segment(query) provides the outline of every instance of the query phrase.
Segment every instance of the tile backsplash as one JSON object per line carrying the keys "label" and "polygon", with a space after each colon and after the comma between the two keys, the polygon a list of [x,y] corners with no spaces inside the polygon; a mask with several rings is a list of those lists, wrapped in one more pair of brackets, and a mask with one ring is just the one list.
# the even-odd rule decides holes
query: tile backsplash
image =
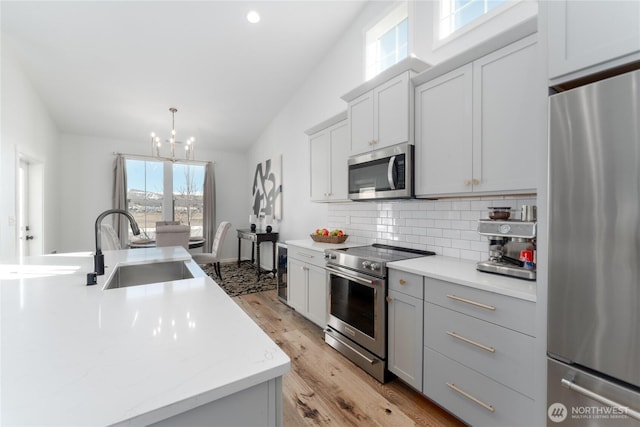
{"label": "tile backsplash", "polygon": [[511,218],[520,219],[520,206],[525,205],[536,205],[536,196],[502,196],[463,199],[425,200],[421,199],[390,201],[333,203],[329,205],[328,229],[341,228],[350,236],[349,241],[363,244],[380,243],[433,251],[440,255],[479,261],[488,259],[488,243],[486,238],[477,234],[477,219],[488,218],[488,206],[510,206],[514,211]]}

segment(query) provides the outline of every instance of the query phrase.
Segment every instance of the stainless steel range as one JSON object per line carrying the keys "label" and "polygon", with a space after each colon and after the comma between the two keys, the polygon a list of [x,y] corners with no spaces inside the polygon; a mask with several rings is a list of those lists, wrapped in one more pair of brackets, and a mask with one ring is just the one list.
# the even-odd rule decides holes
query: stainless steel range
{"label": "stainless steel range", "polygon": [[327,277],[330,290],[328,327],[325,331],[325,341],[379,381],[383,383],[390,377],[386,367],[387,339],[387,262],[402,260],[436,254],[432,252],[377,244],[368,246],[325,250]]}

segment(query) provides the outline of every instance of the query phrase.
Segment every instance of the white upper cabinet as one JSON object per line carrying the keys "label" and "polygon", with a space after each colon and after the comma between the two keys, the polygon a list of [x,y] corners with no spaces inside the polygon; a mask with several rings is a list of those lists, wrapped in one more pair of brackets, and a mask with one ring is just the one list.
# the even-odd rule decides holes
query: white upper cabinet
{"label": "white upper cabinet", "polygon": [[545,107],[547,99],[547,92],[545,88],[544,69],[539,66],[540,59],[536,34],[473,62],[473,77],[474,111],[473,128],[474,142],[472,183],[474,192],[493,192],[537,190],[537,154],[540,146],[545,140],[541,126],[545,121]]}
{"label": "white upper cabinet", "polygon": [[536,191],[536,165],[538,147],[543,141],[542,128],[544,121],[546,94],[544,72],[540,66],[536,35],[532,35],[422,84],[415,88],[416,108],[416,196],[433,197],[464,194],[492,194]]}
{"label": "white upper cabinet", "polygon": [[347,188],[348,182],[347,160],[349,155],[349,129],[346,112],[344,112],[307,131],[309,135],[310,153],[310,197],[312,201],[343,201],[348,200]]}
{"label": "white upper cabinet", "polygon": [[547,13],[541,14],[547,21],[548,71],[551,86],[635,61],[640,60],[640,2],[636,0],[610,1],[593,1],[559,0],[545,2],[541,5]]}
{"label": "white upper cabinet", "polygon": [[415,162],[415,173],[416,195],[423,195],[445,193],[457,193],[469,191],[472,167],[473,140],[472,131],[472,65],[469,64],[417,87],[415,97],[416,131]]}
{"label": "white upper cabinet", "polygon": [[409,117],[410,103],[410,83],[409,72],[405,72],[369,92],[362,95],[349,104],[348,109],[351,126],[351,145],[350,154],[355,155],[376,149],[410,141],[410,121]]}
{"label": "white upper cabinet", "polygon": [[348,104],[350,155],[355,155],[381,148],[407,142],[413,143],[413,90],[411,79],[417,72],[427,69],[428,65],[414,58],[408,58],[385,71],[375,78],[350,92],[342,97]]}

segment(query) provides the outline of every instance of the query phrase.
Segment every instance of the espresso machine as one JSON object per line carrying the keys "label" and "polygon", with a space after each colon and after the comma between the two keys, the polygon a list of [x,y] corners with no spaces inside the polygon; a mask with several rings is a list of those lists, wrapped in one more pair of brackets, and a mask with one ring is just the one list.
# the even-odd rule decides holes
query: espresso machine
{"label": "espresso machine", "polygon": [[477,262],[477,270],[492,273],[515,277],[528,280],[536,280],[536,240],[537,224],[535,216],[535,206],[524,205],[522,209],[521,219],[510,219],[511,207],[490,208],[489,219],[479,219],[477,231],[483,236],[487,236],[489,243],[489,260]]}

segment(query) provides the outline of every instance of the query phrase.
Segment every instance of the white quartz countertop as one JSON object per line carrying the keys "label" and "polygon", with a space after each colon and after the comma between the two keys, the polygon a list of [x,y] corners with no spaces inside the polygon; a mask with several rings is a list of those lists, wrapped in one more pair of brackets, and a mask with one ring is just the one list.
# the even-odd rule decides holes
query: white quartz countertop
{"label": "white quartz countertop", "polygon": [[190,271],[198,273],[191,279],[106,290],[101,289],[116,263],[132,264],[168,260],[190,260],[187,250],[176,247],[105,251],[106,275],[99,277],[98,285],[86,286],[86,274],[94,269],[91,253],[60,254],[29,258],[19,265],[0,265],[1,315],[1,406],[0,425],[148,425],[282,375],[290,369],[290,359],[237,305],[227,294],[192,261],[188,261]]}
{"label": "white quartz countertop", "polygon": [[295,246],[312,250],[315,250],[319,252],[324,252],[325,249],[335,249],[346,248],[350,247],[363,246],[363,243],[351,243],[348,239],[343,243],[338,244],[328,243],[315,242],[310,237],[306,239],[294,240],[287,240],[285,243],[288,245]]}
{"label": "white quartz countertop", "polygon": [[536,302],[536,282],[487,273],[476,270],[476,262],[437,255],[393,262],[386,265],[390,268],[472,287],[521,299]]}

